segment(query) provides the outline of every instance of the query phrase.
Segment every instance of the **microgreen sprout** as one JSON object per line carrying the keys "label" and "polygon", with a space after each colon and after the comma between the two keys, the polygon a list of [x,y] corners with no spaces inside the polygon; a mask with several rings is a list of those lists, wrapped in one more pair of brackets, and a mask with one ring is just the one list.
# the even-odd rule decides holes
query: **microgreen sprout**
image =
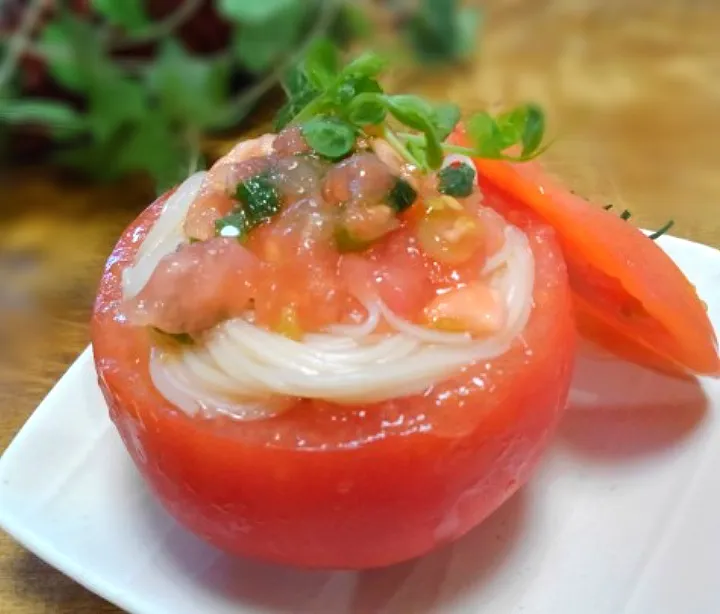
{"label": "microgreen sprout", "polygon": [[[545,118],[541,108],[531,104],[518,106],[495,117],[484,111],[468,118],[466,129],[469,145],[463,146],[445,142],[460,120],[460,109],[453,103],[435,104],[416,95],[390,95],[384,91],[378,80],[386,65],[385,59],[372,52],[367,52],[343,66],[337,49],[326,40],[318,40],[310,48],[305,56],[286,76],[283,87],[289,99],[276,118],[276,127],[280,129],[289,124],[301,125],[309,143],[319,154],[335,160],[350,151],[357,137],[381,134],[403,158],[421,170],[429,171],[441,168],[445,154],[454,153],[473,157],[522,161],[530,160],[544,151]],[[397,125],[413,132],[398,131]]]}

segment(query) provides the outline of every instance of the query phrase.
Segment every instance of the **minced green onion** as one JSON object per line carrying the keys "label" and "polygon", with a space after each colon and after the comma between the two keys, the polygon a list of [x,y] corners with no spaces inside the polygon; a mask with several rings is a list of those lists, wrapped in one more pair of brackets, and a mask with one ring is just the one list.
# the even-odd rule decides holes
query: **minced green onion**
{"label": "minced green onion", "polygon": [[458,198],[468,197],[472,192],[474,187],[476,174],[475,170],[467,164],[459,162],[460,163],[451,164],[440,170],[438,174],[439,187],[438,188],[441,193]]}
{"label": "minced green onion", "polygon": [[387,197],[387,202],[397,213],[401,213],[410,207],[415,201],[417,197],[417,192],[408,182],[401,178],[397,178]]}
{"label": "minced green onion", "polygon": [[249,225],[254,226],[272,217],[280,211],[281,205],[278,190],[271,180],[268,173],[262,173],[238,184],[236,191],[236,199],[242,203]]}
{"label": "minced green onion", "polygon": [[253,226],[249,221],[247,215],[243,209],[238,209],[229,215],[215,221],[215,225],[216,235],[221,237],[236,238],[241,241],[245,239],[248,233]]}

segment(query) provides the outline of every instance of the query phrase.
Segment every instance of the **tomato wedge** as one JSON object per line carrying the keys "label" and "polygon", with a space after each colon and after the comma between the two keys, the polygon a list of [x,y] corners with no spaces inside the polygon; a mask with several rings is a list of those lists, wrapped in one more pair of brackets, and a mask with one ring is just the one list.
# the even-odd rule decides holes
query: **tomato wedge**
{"label": "tomato wedge", "polygon": [[300,400],[286,413],[264,420],[243,423],[219,416],[207,418],[185,414],[165,399],[154,387],[147,365],[151,347],[148,331],[130,324],[120,313],[122,271],[132,263],[139,247],[165,202],[160,198],[126,230],[109,259],[100,286],[92,321],[92,342],[98,378],[114,422],[137,467],[169,513],[192,532],[228,552],[304,567],[361,568],[382,566],[415,557],[460,536],[482,521],[527,481],[550,438],[566,403],[574,351],[575,332],[565,266],[551,229],[527,214],[514,221],[526,232],[535,260],[533,310],[522,334],[504,355],[469,366],[452,379],[436,384],[428,394],[394,399],[370,405],[343,406],[321,401]]}
{"label": "tomato wedge", "polygon": [[[573,194],[532,162],[518,163],[484,159],[475,159],[481,186],[489,186],[535,212],[555,229],[564,254],[581,332],[595,339],[611,349],[654,367],[714,376],[720,375],[720,365],[716,336],[703,304],[692,285],[667,254],[639,230],[617,216]],[[461,126],[450,138],[458,145],[468,142]]]}

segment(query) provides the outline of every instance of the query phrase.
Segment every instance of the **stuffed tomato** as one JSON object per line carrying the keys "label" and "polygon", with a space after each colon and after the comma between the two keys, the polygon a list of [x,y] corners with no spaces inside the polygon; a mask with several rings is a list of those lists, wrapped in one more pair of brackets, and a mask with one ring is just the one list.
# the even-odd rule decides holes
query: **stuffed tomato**
{"label": "stuffed tomato", "polygon": [[[469,165],[448,164],[445,171],[422,175],[402,163],[381,138],[361,142],[339,163],[315,157],[296,128],[240,144],[206,174],[197,174],[150,206],[124,233],[108,262],[95,307],[92,334],[97,373],[114,422],[137,466],[167,510],[187,528],[226,551],[294,565],[331,568],[361,568],[385,565],[418,556],[469,531],[525,483],[556,425],[568,391],[574,332],[565,266],[551,230],[507,199],[502,212],[486,207]],[[463,177],[472,179],[457,198],[440,192],[441,182]],[[265,220],[252,226],[247,219],[265,206]]]}
{"label": "stuffed tomato", "polygon": [[455,539],[481,522],[527,481],[557,423],[567,398],[576,330],[575,318],[601,342],[676,369],[717,375],[717,342],[700,300],[677,268],[648,237],[550,182],[526,161],[542,150],[543,114],[529,105],[495,117],[479,112],[459,128],[460,111],[453,104],[434,105],[415,96],[386,94],[376,79],[383,63],[369,53],[341,68],[334,50],[318,42],[285,81],[289,102],[279,113],[279,132],[239,143],[207,172],[195,174],[151,205],[124,233],[107,263],[93,314],[92,341],[99,382],[118,430],[137,467],[169,513],[190,530],[225,551],[297,566],[332,568],[369,568],[407,560]]}

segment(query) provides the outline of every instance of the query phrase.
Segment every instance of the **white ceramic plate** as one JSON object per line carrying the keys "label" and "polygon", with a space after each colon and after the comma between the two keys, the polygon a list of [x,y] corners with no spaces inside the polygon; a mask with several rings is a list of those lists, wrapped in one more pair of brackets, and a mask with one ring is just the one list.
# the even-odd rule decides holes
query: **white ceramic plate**
{"label": "white ceramic plate", "polygon": [[[720,604],[720,382],[681,383],[585,349],[578,363],[571,405],[553,445],[534,479],[484,524],[459,542],[418,560],[383,570],[358,573],[303,572],[225,557],[185,532],[163,512],[143,485],[108,418],[106,406],[96,383],[89,349],[79,358],[32,416],[0,461],[0,525],[30,550],[99,595],[136,614],[238,614],[281,612],[328,614],[384,612],[399,613],[604,614],[718,614]],[[674,238],[665,238],[660,242],[685,271],[707,303],[716,328],[720,329],[720,251]]]}

